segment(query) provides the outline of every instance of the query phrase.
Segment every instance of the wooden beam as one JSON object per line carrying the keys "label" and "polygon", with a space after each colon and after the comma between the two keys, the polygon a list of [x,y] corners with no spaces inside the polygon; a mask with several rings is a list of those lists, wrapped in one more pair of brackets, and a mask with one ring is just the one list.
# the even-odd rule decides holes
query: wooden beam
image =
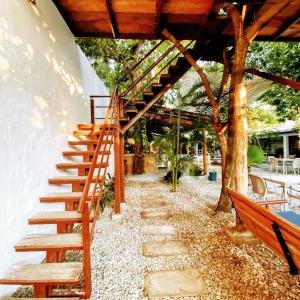
{"label": "wooden beam", "polygon": [[293,25],[299,21],[300,15],[300,11],[298,11],[294,17],[287,19],[287,20],[277,31],[274,36],[274,40],[277,40],[280,36],[281,35]]}
{"label": "wooden beam", "polygon": [[133,125],[152,107],[169,89],[171,89],[174,84],[175,84],[176,80],[174,80],[174,82],[167,84],[151,101],[134,117],[121,129],[121,133],[123,134]]}
{"label": "wooden beam", "polygon": [[162,6],[162,2],[164,1],[160,0],[156,0],[156,11],[154,25],[154,31],[157,36],[158,37],[159,37],[160,31],[161,16]]}
{"label": "wooden beam", "polygon": [[[177,117],[173,116],[160,115],[160,114],[155,113],[147,112],[147,116],[150,118],[154,119],[159,120],[166,123],[176,123],[177,121]],[[191,120],[184,119],[180,118],[180,125],[191,126],[193,125],[193,121]]]}
{"label": "wooden beam", "polygon": [[247,68],[249,69],[245,69],[245,72],[261,77],[272,81],[283,85],[288,86],[296,90],[300,90],[300,82],[299,82],[282,77],[274,75],[264,72],[257,70],[253,68]]}
{"label": "wooden beam", "polygon": [[108,0],[105,0],[104,3],[105,8],[107,12],[110,25],[113,37],[114,38],[118,37],[117,36],[117,33],[115,21],[113,18],[113,14],[109,3],[108,4]]}
{"label": "wooden beam", "polygon": [[213,117],[214,121],[217,121],[219,112],[219,106],[214,95],[211,87],[207,77],[202,69],[197,63],[194,59],[189,53],[187,49],[166,29],[165,28],[162,32],[162,33],[165,37],[173,42],[178,49],[184,56],[187,61],[191,64],[200,77],[202,81],[213,111]]}
{"label": "wooden beam", "polygon": [[[272,19],[289,5],[292,1],[293,0],[282,0],[278,2],[271,5],[270,5],[269,9],[264,11],[263,12],[260,17],[245,30],[245,37],[248,43],[251,43],[263,28],[265,28]],[[260,9],[264,10],[264,6]]]}

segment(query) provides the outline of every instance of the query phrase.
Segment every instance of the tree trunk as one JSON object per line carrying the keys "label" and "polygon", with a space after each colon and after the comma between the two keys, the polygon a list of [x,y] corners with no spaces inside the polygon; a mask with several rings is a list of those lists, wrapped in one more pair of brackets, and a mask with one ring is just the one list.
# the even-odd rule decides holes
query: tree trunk
{"label": "tree trunk", "polygon": [[133,170],[133,174],[138,175],[143,174],[144,172],[144,164],[143,153],[143,149],[142,145],[139,144],[134,146],[134,155]]}
{"label": "tree trunk", "polygon": [[[248,146],[247,125],[247,118],[246,114],[247,110],[247,97],[242,95],[242,82],[248,46],[248,42],[244,39],[243,30],[244,14],[241,15],[236,8],[233,8],[228,11],[232,19],[235,35],[235,49],[231,75],[229,102],[228,125],[228,133],[226,157],[226,167],[224,181],[224,187],[230,186],[243,194],[247,194],[248,184],[247,153]],[[231,206],[230,200],[226,193],[223,189],[218,204],[218,210],[229,211]]]}

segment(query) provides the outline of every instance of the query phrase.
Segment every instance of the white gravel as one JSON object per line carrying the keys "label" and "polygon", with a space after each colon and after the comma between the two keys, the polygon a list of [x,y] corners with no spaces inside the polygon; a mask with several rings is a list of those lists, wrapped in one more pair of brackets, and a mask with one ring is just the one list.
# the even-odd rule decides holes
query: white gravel
{"label": "white gravel", "polygon": [[[98,222],[92,248],[92,270],[93,292],[91,299],[112,300],[121,300],[148,299],[143,296],[143,276],[147,271],[198,268],[202,274],[210,293],[200,298],[196,297],[174,298],[178,299],[300,299],[300,276],[289,276],[287,264],[262,244],[236,246],[223,234],[223,227],[234,220],[234,215],[222,213],[217,214],[207,205],[213,205],[217,203],[220,187],[219,183],[208,181],[206,177],[200,177],[196,179],[189,177],[182,178],[177,193],[171,193],[169,185],[155,181],[155,176],[148,177],[148,183],[145,182],[147,176],[130,177],[126,190],[127,204],[121,220],[112,220],[102,219]],[[155,241],[168,239],[185,241],[190,251],[189,255],[184,255],[160,257],[143,257],[141,250],[143,241]],[[167,236],[145,235],[140,234],[140,224],[150,224],[173,225],[176,229],[176,234]],[[173,215],[168,219],[140,219],[140,212],[147,207],[159,207],[163,210],[170,210]]]}

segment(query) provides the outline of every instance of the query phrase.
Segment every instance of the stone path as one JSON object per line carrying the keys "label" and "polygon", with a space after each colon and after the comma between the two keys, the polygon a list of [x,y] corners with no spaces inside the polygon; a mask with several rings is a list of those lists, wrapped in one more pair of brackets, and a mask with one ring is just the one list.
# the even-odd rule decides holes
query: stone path
{"label": "stone path", "polygon": [[[162,240],[147,242],[142,242],[142,252],[145,257],[160,257],[182,255],[188,255],[189,253],[188,249],[183,241],[179,240],[173,240],[168,237],[172,236],[176,236],[176,226],[168,224],[168,219],[173,217],[171,205],[168,207],[169,203],[165,200],[160,199],[160,200],[155,199],[155,196],[151,197],[151,194],[155,195],[148,186],[148,191],[147,203],[142,204],[143,209],[141,212],[141,219],[145,220],[147,223],[141,225],[140,233],[146,235],[152,235],[161,238],[162,236],[166,237]],[[174,268],[174,270],[168,270],[150,271],[145,274],[144,279],[144,296],[151,298],[182,297],[197,297],[207,293],[206,285],[199,270],[191,268],[181,269]],[[164,224],[151,224],[155,220],[163,221]]]}

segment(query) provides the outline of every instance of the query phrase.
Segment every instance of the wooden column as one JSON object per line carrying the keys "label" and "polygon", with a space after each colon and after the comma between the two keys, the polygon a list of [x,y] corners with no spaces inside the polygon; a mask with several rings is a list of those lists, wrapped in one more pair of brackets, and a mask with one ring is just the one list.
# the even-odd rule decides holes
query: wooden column
{"label": "wooden column", "polygon": [[207,159],[207,151],[206,136],[206,132],[205,128],[202,128],[202,134],[203,150],[203,175],[207,175],[208,170]]}
{"label": "wooden column", "polygon": [[95,119],[94,104],[94,100],[92,97],[90,100],[90,106],[91,120],[91,124],[95,124]]}
{"label": "wooden column", "polygon": [[[119,139],[120,143],[119,148],[120,146],[120,192],[121,202],[123,203],[127,202],[125,200],[125,190],[124,186],[125,176],[125,170],[124,151],[124,133],[123,135],[120,131],[119,135]],[[124,116],[124,112],[123,108],[124,102],[123,98],[120,97],[119,100],[119,107],[120,117],[122,117]]]}
{"label": "wooden column", "polygon": [[89,227],[90,220],[89,211],[89,207],[87,203],[85,203],[85,206],[82,215],[82,225],[83,247],[83,269],[84,281],[85,299],[89,299],[91,294],[92,287],[91,282],[91,272],[90,251],[90,245],[91,241],[90,236],[90,225]]}
{"label": "wooden column", "polygon": [[[120,213],[121,193],[121,182],[120,178],[121,170],[121,166],[120,161],[121,163],[120,154],[120,131],[119,114],[120,112],[119,107],[119,103],[116,104],[118,112],[117,110],[116,115],[117,113],[116,122],[116,126],[114,130],[114,182],[114,187],[115,197],[114,212],[118,214]],[[118,99],[114,100],[118,102]],[[115,97],[118,98],[118,95]]]}
{"label": "wooden column", "polygon": [[120,143],[120,192],[121,202],[123,203],[127,202],[125,200],[125,188],[124,184],[125,180],[125,174],[124,149],[124,135],[120,133],[119,139]]}

